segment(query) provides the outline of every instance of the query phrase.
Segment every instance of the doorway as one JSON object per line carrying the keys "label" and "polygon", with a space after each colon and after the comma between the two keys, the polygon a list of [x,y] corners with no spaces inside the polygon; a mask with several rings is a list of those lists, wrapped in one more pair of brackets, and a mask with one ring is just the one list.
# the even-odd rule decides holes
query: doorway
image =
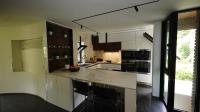
{"label": "doorway", "polygon": [[162,38],[161,65],[161,86],[160,96],[163,100],[167,107],[169,111],[177,111],[196,112],[194,108],[198,103],[197,99],[198,93],[197,93],[199,88],[197,83],[199,83],[199,76],[196,70],[200,68],[197,67],[197,61],[199,49],[198,50],[199,43],[197,42],[199,38],[199,12],[196,10],[188,10],[190,11],[179,12],[175,12],[170,15],[163,23],[162,28]]}

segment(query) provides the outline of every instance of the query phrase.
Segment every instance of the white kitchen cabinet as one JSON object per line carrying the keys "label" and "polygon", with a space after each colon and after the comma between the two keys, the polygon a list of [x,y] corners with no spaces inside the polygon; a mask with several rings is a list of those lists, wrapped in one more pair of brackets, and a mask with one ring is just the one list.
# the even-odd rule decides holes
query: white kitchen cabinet
{"label": "white kitchen cabinet", "polygon": [[89,67],[89,69],[99,69],[112,70],[121,70],[121,64],[110,64],[104,63],[106,64],[99,64]]}
{"label": "white kitchen cabinet", "polygon": [[101,64],[101,68],[103,69],[107,69],[111,70],[115,69],[116,70],[121,70],[121,65],[119,64]]}
{"label": "white kitchen cabinet", "polygon": [[72,89],[73,91],[72,83],[71,79],[67,78],[59,77],[58,75],[57,80],[58,92],[58,96],[57,103],[58,101],[58,106],[66,110],[71,111],[73,110],[73,93]]}
{"label": "white kitchen cabinet", "polygon": [[132,32],[121,32],[119,33],[114,33],[108,34],[108,42],[125,42],[133,40],[134,38],[131,33]]}
{"label": "white kitchen cabinet", "polygon": [[105,43],[106,42],[105,35],[106,34],[99,34],[99,43]]}
{"label": "white kitchen cabinet", "polygon": [[122,50],[133,50],[137,49],[136,42],[132,40],[133,41],[130,41],[122,42]]}
{"label": "white kitchen cabinet", "polygon": [[115,34],[108,34],[108,42],[121,42],[122,41],[122,37],[119,36],[117,32],[117,34],[113,33]]}
{"label": "white kitchen cabinet", "polygon": [[131,34],[131,32],[121,32],[119,35],[122,41],[120,42],[125,42],[133,40],[134,38]]}
{"label": "white kitchen cabinet", "polygon": [[137,99],[136,96],[137,96],[136,93],[137,95],[136,90],[132,89],[127,89],[126,87],[125,92],[125,112],[136,112],[137,111],[137,107],[136,102],[137,104],[136,99]]}
{"label": "white kitchen cabinet", "polygon": [[46,92],[47,96],[46,94],[47,98],[47,101],[55,105],[57,105],[57,80],[56,76],[52,75],[47,75],[47,94]]}
{"label": "white kitchen cabinet", "polygon": [[[126,35],[129,35],[129,37],[125,37],[127,38],[123,39],[122,44],[122,50],[130,50],[137,49],[136,37],[136,33],[134,32],[130,32]],[[127,32],[126,31],[126,33],[127,33]]]}
{"label": "white kitchen cabinet", "polygon": [[151,30],[147,30],[145,31],[140,31],[136,32],[136,43],[137,49],[151,49],[153,45],[153,43],[151,42],[143,36],[143,33],[147,32],[148,34],[152,35]]}
{"label": "white kitchen cabinet", "polygon": [[152,75],[150,74],[137,74],[137,82],[145,83],[146,84],[151,86],[152,84]]}
{"label": "white kitchen cabinet", "polygon": [[52,75],[47,75],[48,82],[47,89],[47,101],[48,101],[53,104],[66,110],[71,111],[73,110],[73,99],[72,84],[71,79],[66,78]]}

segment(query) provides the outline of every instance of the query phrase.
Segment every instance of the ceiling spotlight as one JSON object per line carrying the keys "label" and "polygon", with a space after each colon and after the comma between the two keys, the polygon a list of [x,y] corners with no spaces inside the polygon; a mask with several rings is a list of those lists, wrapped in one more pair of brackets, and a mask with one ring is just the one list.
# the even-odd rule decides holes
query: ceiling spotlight
{"label": "ceiling spotlight", "polygon": [[139,10],[137,6],[134,7],[137,13]]}

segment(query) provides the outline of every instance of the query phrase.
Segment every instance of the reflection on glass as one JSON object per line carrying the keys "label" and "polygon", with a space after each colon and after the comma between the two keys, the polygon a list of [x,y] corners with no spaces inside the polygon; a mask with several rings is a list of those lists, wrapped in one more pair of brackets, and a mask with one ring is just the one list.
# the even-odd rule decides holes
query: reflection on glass
{"label": "reflection on glass", "polygon": [[163,97],[164,95],[164,100],[167,105],[168,93],[168,75],[166,73],[164,76],[164,93]]}
{"label": "reflection on glass", "polygon": [[165,68],[168,68],[168,51],[169,47],[168,49],[169,45],[169,32],[170,26],[169,28],[170,22],[168,20],[167,25],[167,31],[166,42],[166,46],[165,44],[166,48],[166,52],[165,63],[166,63]]}

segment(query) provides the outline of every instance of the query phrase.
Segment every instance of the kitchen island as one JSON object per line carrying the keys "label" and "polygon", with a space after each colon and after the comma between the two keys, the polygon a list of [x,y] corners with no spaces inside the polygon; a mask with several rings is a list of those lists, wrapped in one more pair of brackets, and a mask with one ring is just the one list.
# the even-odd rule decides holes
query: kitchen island
{"label": "kitchen island", "polygon": [[[51,75],[64,78],[70,79],[72,84],[72,81],[79,81],[88,83],[89,85],[94,84],[106,85],[110,87],[111,86],[124,89],[124,96],[123,94],[124,103],[123,101],[124,107],[124,112],[136,112],[136,82],[137,78],[136,74],[124,72],[111,71],[94,69],[80,68],[82,69],[78,72],[61,71],[57,71],[53,73],[49,74]],[[70,88],[73,89],[73,87]]]}

